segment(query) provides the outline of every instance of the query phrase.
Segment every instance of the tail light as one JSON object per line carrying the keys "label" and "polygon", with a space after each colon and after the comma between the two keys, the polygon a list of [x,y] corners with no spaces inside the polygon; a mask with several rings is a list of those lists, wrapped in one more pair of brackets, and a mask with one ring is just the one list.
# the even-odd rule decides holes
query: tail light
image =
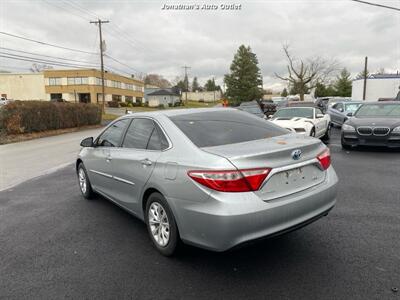
{"label": "tail light", "polygon": [[330,151],[328,147],[326,150],[325,150],[317,156],[317,158],[320,164],[323,169],[324,170],[328,169],[331,164],[331,160]]}
{"label": "tail light", "polygon": [[267,168],[258,168],[256,169],[234,170],[217,171],[211,170],[206,170],[202,171],[198,170],[194,171],[189,171],[187,175],[195,181],[211,189],[224,192],[242,192],[255,191],[259,189],[262,183],[268,175],[271,169]]}

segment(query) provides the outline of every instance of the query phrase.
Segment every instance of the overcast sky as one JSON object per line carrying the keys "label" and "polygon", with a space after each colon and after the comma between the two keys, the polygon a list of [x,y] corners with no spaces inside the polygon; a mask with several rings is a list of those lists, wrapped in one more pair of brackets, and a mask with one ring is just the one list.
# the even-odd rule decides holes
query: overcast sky
{"label": "overcast sky", "polygon": [[[111,22],[103,25],[107,49],[106,53],[127,65],[132,69],[106,58],[106,64],[117,69],[129,72],[133,69],[142,72],[160,74],[169,79],[184,75],[182,65],[190,66],[189,77],[197,76],[202,84],[213,75],[221,85],[223,76],[227,73],[234,54],[241,44],[249,45],[257,55],[264,79],[264,88],[282,89],[282,82],[274,77],[274,72],[284,74],[286,63],[282,50],[282,43],[289,43],[295,57],[304,58],[318,56],[336,59],[354,75],[363,69],[364,56],[368,56],[370,73],[382,67],[391,72],[400,71],[400,12],[353,2],[349,0],[289,1],[268,0],[264,1],[162,1],[154,0],[138,1],[134,0],[118,1],[36,0],[27,1],[13,0],[1,0],[0,5],[0,31],[63,46],[98,53],[98,28],[89,22],[97,15]],[[0,47],[98,63],[98,56],[68,51],[0,35]],[[162,10],[163,4],[213,4],[218,6],[218,10]],[[0,69],[19,71],[29,67],[32,63],[0,58]],[[222,11],[221,3],[241,4],[241,10]],[[369,0],[373,2],[400,8],[400,0],[387,1]]]}

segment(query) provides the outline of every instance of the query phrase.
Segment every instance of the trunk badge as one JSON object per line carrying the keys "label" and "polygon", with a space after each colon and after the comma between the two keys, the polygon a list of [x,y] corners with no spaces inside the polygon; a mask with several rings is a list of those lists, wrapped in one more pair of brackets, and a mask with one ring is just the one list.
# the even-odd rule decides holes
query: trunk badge
{"label": "trunk badge", "polygon": [[299,149],[294,150],[291,154],[291,155],[294,161],[295,160],[299,160],[301,157],[302,151]]}

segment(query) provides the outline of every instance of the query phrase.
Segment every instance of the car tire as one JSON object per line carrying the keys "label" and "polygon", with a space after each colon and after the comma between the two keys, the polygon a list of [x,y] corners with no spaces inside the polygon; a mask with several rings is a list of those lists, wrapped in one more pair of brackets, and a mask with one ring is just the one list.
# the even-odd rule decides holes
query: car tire
{"label": "car tire", "polygon": [[85,167],[82,162],[78,164],[77,172],[78,182],[80,190],[85,199],[92,199],[94,195],[94,193]]}
{"label": "car tire", "polygon": [[174,216],[167,202],[162,194],[155,192],[150,195],[146,203],[145,218],[147,229],[153,244],[160,253],[165,256],[171,256],[177,252],[180,242],[179,233]]}
{"label": "car tire", "polygon": [[310,132],[310,136],[313,137],[315,137],[315,128],[313,127]]}
{"label": "car tire", "polygon": [[329,140],[330,138],[331,132],[331,128],[332,126],[333,125],[329,124],[327,129],[322,139],[325,140]]}

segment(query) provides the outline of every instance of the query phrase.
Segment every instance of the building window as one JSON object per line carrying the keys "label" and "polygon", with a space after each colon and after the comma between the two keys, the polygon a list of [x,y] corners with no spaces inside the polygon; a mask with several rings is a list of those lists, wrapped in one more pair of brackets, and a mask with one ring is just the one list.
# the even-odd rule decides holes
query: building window
{"label": "building window", "polygon": [[53,85],[51,86],[57,85],[61,85],[61,78],[56,78],[50,77],[49,80],[49,85]]}
{"label": "building window", "polygon": [[112,101],[114,101],[121,102],[122,98],[121,95],[114,95],[113,93],[112,97]]}
{"label": "building window", "polygon": [[125,86],[125,88],[130,90],[134,90],[134,88],[133,84],[130,84],[126,83]]}
{"label": "building window", "polygon": [[68,83],[68,85],[77,85],[88,84],[88,77],[68,77],[67,81]]}

